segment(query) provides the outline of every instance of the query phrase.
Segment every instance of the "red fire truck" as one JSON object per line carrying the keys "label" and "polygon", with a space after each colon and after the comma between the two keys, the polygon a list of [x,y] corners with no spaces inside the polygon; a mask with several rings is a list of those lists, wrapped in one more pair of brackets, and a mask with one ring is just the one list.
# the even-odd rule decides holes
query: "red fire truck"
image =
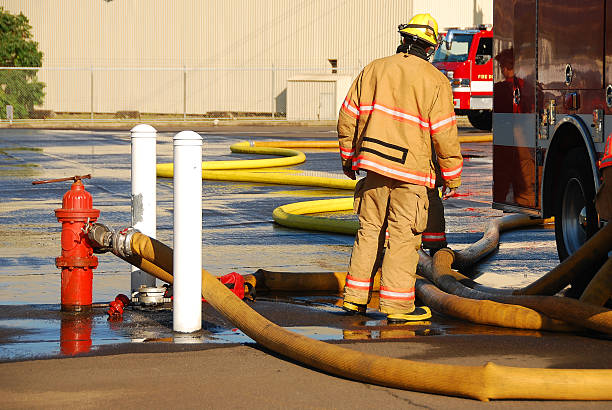
{"label": "red fire truck", "polygon": [[603,154],[605,138],[612,133],[612,2],[605,0],[495,0],[494,7],[493,202],[493,208],[545,217],[555,216],[555,233],[559,258],[563,260],[579,248],[602,224],[594,207],[594,196],[600,185],[599,161]]}
{"label": "red fire truck", "polygon": [[493,34],[491,26],[482,25],[477,28],[469,29],[448,29],[444,36],[444,40],[434,55],[432,63],[449,78],[452,88],[456,115],[467,115],[470,122],[476,129],[491,130],[492,114],[493,81],[492,68],[492,40]]}

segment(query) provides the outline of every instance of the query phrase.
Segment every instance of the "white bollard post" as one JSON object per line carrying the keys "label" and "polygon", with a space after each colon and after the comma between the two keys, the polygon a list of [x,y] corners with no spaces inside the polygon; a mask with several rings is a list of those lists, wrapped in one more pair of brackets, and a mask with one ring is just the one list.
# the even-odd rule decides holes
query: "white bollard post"
{"label": "white bollard post", "polygon": [[202,263],[202,137],[193,131],[182,131],[174,136],[174,234],[173,245],[174,249],[173,260],[174,275],[173,296],[173,331],[187,333],[200,330],[202,317],[201,313],[202,307],[201,293]]}
{"label": "white bollard post", "polygon": [[[131,225],[147,236],[156,238],[156,129],[146,124],[141,124],[131,128],[131,159],[132,163],[131,174],[132,187],[131,200]],[[132,267],[131,280],[131,292],[138,291],[141,285],[156,287],[156,278],[135,267]]]}

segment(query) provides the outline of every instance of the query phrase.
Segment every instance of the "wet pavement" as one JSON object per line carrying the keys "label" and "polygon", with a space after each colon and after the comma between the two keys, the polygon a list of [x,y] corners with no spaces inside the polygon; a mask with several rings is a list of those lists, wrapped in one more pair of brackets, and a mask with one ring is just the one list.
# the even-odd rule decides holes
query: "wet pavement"
{"label": "wet pavement", "polygon": [[[93,197],[94,208],[101,210],[99,221],[115,229],[130,225],[130,143],[128,131],[77,131],[0,129],[0,348],[0,362],[132,351],[179,351],[249,343],[249,339],[208,306],[204,307],[202,332],[189,336],[173,334],[171,312],[167,310],[155,312],[127,310],[122,321],[109,322],[104,309],[95,309],[91,316],[83,317],[59,312],[60,276],[54,262],[60,251],[60,226],[54,214],[71,182],[32,186],[32,181],[92,173],[92,179],[83,181]],[[203,181],[203,266],[214,275],[221,275],[234,271],[244,275],[259,269],[297,272],[346,271],[354,238],[346,235],[304,231],[277,226],[272,220],[272,211],[278,206],[299,201],[349,196],[352,192],[328,189],[229,182]],[[387,326],[383,316],[371,310],[367,319],[346,318],[340,313],[337,295],[259,295],[252,307],[279,325],[316,339],[330,341],[405,339],[424,336],[486,334],[541,336],[539,332],[517,331],[463,323],[438,315],[430,322],[399,327]],[[502,214],[491,208],[491,143],[464,143],[462,149],[465,159],[461,196],[445,202],[449,245],[455,249],[461,249],[478,240],[488,221]],[[558,264],[552,228],[533,228],[502,234],[500,248],[477,267],[477,281],[488,286],[511,287],[526,285]],[[262,158],[258,156],[230,153],[230,144],[246,140],[336,140],[334,127],[278,127],[212,127],[199,130],[204,139],[203,161]],[[112,254],[98,255],[100,266],[94,271],[93,302],[108,302],[120,293],[129,293],[130,266]],[[172,247],[172,179],[159,179],[157,185],[157,238]],[[342,178],[337,150],[301,149],[307,155],[306,163],[293,167],[307,175],[330,175]],[[161,132],[158,137],[158,163],[172,162],[172,132]],[[462,134],[475,133],[470,129],[461,129]],[[345,213],[337,217],[355,217]]]}

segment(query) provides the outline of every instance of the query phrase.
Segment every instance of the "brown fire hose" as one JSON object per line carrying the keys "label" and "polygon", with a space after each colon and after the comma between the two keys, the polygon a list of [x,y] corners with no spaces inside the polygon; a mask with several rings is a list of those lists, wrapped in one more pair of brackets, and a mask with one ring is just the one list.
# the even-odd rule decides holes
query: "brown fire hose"
{"label": "brown fire hose", "polygon": [[[575,400],[612,400],[612,370],[529,369],[500,366],[490,363],[481,367],[459,366],[420,362],[379,356],[360,352],[308,338],[283,329],[256,313],[211,275],[203,269],[203,295],[211,305],[254,340],[267,348],[294,360],[330,373],[355,380],[402,389],[473,398],[481,400],[518,398],[526,399]],[[140,256],[140,268],[146,271],[150,265],[141,263],[146,260],[171,275],[172,269],[172,249],[138,232],[132,236],[132,251]],[[155,269],[148,272],[156,275]]]}
{"label": "brown fire hose", "polygon": [[455,295],[472,299],[494,301],[510,306],[514,305],[526,307],[543,314],[550,318],[560,320],[581,327],[612,335],[612,311],[607,309],[578,301],[570,298],[551,296],[521,296],[494,294],[484,292],[470,288],[460,283],[457,279],[457,273],[452,271],[451,266],[454,253],[449,249],[442,249],[436,253],[433,259],[433,265],[429,279],[434,281],[438,287]]}

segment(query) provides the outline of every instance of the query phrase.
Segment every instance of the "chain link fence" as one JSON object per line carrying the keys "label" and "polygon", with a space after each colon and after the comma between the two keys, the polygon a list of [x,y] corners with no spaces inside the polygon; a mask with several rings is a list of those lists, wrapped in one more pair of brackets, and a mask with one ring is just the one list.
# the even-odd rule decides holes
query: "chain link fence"
{"label": "chain link fence", "polygon": [[[329,69],[302,67],[245,67],[116,68],[84,67],[44,67],[30,68],[12,67],[0,68],[0,117],[5,121],[57,120],[70,121],[114,121],[128,119],[155,121],[178,121],[216,119],[286,119],[288,110],[294,109],[292,120],[331,119],[329,112],[323,114],[321,110],[337,110],[337,104],[326,108],[330,100],[337,100],[337,94],[345,93],[346,83],[357,75],[361,68]],[[288,104],[288,88],[293,77],[310,75],[303,83],[319,84],[309,92],[302,90],[292,100],[294,105],[312,105],[306,110],[296,110]],[[336,86],[335,78],[343,78],[341,90]]]}

